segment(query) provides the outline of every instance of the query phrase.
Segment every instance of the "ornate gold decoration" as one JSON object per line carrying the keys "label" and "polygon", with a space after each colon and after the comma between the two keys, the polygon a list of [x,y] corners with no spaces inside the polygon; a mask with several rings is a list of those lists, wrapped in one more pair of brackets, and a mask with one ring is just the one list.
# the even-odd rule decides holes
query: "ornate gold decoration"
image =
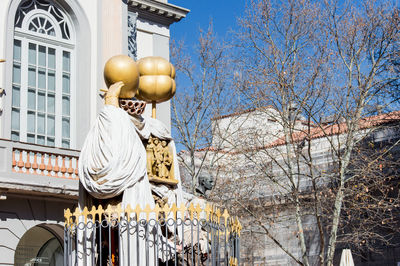
{"label": "ornate gold decoration", "polygon": [[83,215],[85,224],[87,223],[87,218],[88,214],[90,214],[87,207],[84,207],[84,208],[81,214]]}
{"label": "ornate gold decoration", "polygon": [[175,203],[173,203],[171,207],[170,212],[172,212],[174,216],[175,221],[177,218],[177,213],[178,209]]}
{"label": "ornate gold decoration", "polygon": [[65,210],[64,211],[65,222],[66,226],[71,226],[69,225],[73,222],[71,217],[74,215],[72,214],[69,208]]}
{"label": "ornate gold decoration", "polygon": [[146,145],[147,165],[147,170],[149,181],[157,183],[162,183],[170,185],[176,185],[179,181],[175,179],[174,172],[174,159],[172,155],[172,150],[169,145],[169,141],[165,140],[161,140],[152,136],[151,135]]}
{"label": "ornate gold decoration", "polygon": [[228,222],[229,214],[227,210],[228,209],[225,209],[223,214],[222,215],[223,219],[224,217],[224,225],[227,226]]}
{"label": "ornate gold decoration", "polygon": [[131,212],[132,214],[134,210],[132,210],[130,205],[129,203],[125,209],[126,215],[128,222],[130,222],[131,218]]}
{"label": "ornate gold decoration", "polygon": [[194,205],[192,204],[194,203],[191,203],[188,209],[191,221],[192,220],[193,220],[195,209]]}
{"label": "ornate gold decoration", "polygon": [[139,79],[139,74],[137,65],[135,61],[128,56],[124,55],[118,55],[110,58],[106,63],[104,69],[104,76],[105,82],[108,87],[117,82],[122,81],[124,84],[119,95],[119,98],[130,98],[134,97],[137,92]]}
{"label": "ornate gold decoration", "polygon": [[238,262],[237,258],[231,257],[229,261],[229,266],[238,266]]}
{"label": "ornate gold decoration", "polygon": [[139,88],[137,93],[136,98],[147,101],[152,103],[152,115],[155,119],[155,111],[156,103],[164,102],[168,100],[174,96],[176,90],[175,75],[175,69],[172,64],[165,59],[161,57],[150,56],[138,60],[138,68],[140,77],[139,80]]}
{"label": "ornate gold decoration", "polygon": [[174,202],[170,207],[167,203],[161,209],[157,204],[153,209],[147,204],[143,210],[138,203],[133,210],[129,203],[125,209],[121,208],[121,204],[115,205],[108,205],[106,209],[103,209],[102,205],[92,206],[90,212],[88,211],[88,207],[84,206],[82,211],[77,207],[73,213],[69,208],[64,210],[65,225],[68,226],[77,225],[78,223],[82,223],[86,224],[90,221],[106,219],[109,222],[115,222],[124,219],[130,221],[133,213],[135,214],[137,220],[140,219],[141,214],[145,214],[147,222],[151,218],[150,214],[154,214],[155,219],[158,219],[160,213],[167,217],[172,213],[173,218],[176,222],[178,218],[186,220],[197,220],[204,219],[209,222],[218,223],[218,214],[223,213],[224,222],[222,221],[229,230],[229,232],[239,234],[242,227],[237,217],[231,217],[226,209],[222,213],[219,208],[216,208],[208,204],[203,209],[198,203],[195,207],[192,202],[188,208],[183,203],[178,208]]}
{"label": "ornate gold decoration", "polygon": [[[236,217],[231,217],[226,209],[224,211],[214,206],[208,204],[203,209],[198,203],[195,207],[192,203],[188,208],[183,203],[178,208],[174,202],[171,207],[166,203],[161,209],[157,204],[153,209],[147,204],[143,210],[138,203],[133,210],[129,203],[124,210],[120,204],[112,206],[110,205],[104,210],[102,205],[92,206],[90,213],[85,205],[81,211],[78,207],[72,214],[70,209],[64,210],[65,224],[65,228],[68,229],[70,234],[77,234],[77,230],[82,230],[82,228],[88,228],[88,224],[92,224],[96,221],[100,222],[107,221],[108,225],[114,226],[119,225],[126,225],[126,221],[130,222],[134,213],[137,225],[139,220],[147,220],[146,224],[150,224],[150,220],[154,220],[158,221],[158,226],[162,226],[159,221],[160,217],[165,222],[165,218],[172,219],[175,226],[183,226],[176,230],[184,231],[184,227],[192,225],[209,225],[202,228],[201,230],[216,230],[217,234],[212,235],[211,233],[205,235],[205,241],[212,245],[217,241],[230,241],[232,235],[236,240],[240,235],[241,225],[239,221]],[[235,253],[231,253],[229,259],[229,265],[234,266],[238,266],[238,260]],[[218,222],[221,216],[223,220],[220,225]]]}
{"label": "ornate gold decoration", "polygon": [[155,209],[153,212],[153,208],[152,210],[149,204],[146,204],[145,209],[144,207],[143,211],[146,215],[146,221],[149,221],[149,217],[150,213],[155,212]]}

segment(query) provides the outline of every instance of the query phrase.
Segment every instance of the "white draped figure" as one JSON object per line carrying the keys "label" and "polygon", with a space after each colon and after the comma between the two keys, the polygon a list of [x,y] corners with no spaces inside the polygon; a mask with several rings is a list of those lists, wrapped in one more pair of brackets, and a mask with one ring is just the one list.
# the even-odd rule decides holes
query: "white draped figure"
{"label": "white draped figure", "polygon": [[[148,204],[152,210],[156,205],[151,193],[152,189],[147,176],[146,160],[146,151],[141,139],[148,139],[151,135],[161,139],[172,140],[169,132],[165,125],[156,119],[131,116],[116,105],[115,98],[107,104],[107,98],[112,94],[118,95],[123,83],[117,83],[111,86],[106,96],[106,104],[89,131],[79,157],[80,198],[79,202],[80,208],[92,205],[92,199],[109,199],[122,195],[121,207],[125,208],[129,203],[133,210],[138,203],[143,210]],[[146,233],[144,226],[142,231],[129,230],[121,231],[120,236],[120,265],[128,265],[128,255],[130,260],[129,265],[154,265],[157,259],[154,241],[158,244],[160,249],[166,240],[151,226],[147,226]],[[91,244],[95,233],[87,230],[85,241],[82,232],[78,232],[78,239],[81,246],[78,246],[78,264],[84,264],[84,259],[88,263],[93,259],[91,254],[83,249],[95,249]],[[168,197],[169,204],[175,203],[179,206],[182,202],[182,194],[179,171],[177,160],[174,160],[175,166],[175,176],[179,183],[177,187],[172,190],[162,186],[153,187],[159,192]],[[172,141],[174,159],[176,157],[175,146]],[[139,218],[145,219],[145,215]],[[146,246],[146,242],[151,244]]]}

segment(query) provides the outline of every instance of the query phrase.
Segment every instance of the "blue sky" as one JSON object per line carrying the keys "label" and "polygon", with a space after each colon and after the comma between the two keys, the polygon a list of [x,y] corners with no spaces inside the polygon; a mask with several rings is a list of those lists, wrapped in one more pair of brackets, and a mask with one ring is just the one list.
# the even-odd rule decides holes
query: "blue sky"
{"label": "blue sky", "polygon": [[[176,41],[183,40],[188,48],[195,46],[199,36],[199,28],[206,30],[208,27],[210,19],[212,19],[214,31],[216,33],[221,37],[225,37],[226,33],[230,30],[235,28],[237,16],[241,16],[244,9],[246,0],[170,0],[169,3],[189,9],[191,10],[184,19],[177,23],[172,24],[170,28],[171,39]],[[184,149],[181,144],[177,143],[177,151]],[[174,127],[172,130],[172,135],[176,137],[178,135]],[[178,88],[183,86],[181,82]]]}
{"label": "blue sky", "polygon": [[174,23],[171,27],[171,39],[178,40],[183,39],[188,46],[190,46],[195,43],[198,37],[199,28],[207,29],[211,17],[213,21],[214,31],[223,38],[228,30],[235,28],[236,18],[242,14],[245,6],[245,0],[169,0],[169,3],[189,9],[191,10],[186,17],[178,23]]}

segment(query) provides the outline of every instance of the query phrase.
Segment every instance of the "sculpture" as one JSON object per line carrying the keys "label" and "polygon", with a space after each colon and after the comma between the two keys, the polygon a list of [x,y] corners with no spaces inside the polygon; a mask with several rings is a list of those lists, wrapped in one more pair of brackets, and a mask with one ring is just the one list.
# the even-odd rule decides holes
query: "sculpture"
{"label": "sculpture", "polygon": [[207,191],[211,190],[214,186],[215,181],[212,175],[209,174],[207,175],[203,173],[201,173],[198,178],[198,186],[196,187],[196,191],[202,195],[205,196]]}
{"label": "sculpture", "polygon": [[156,183],[163,183],[169,185],[175,185],[179,182],[175,178],[174,169],[173,158],[172,152],[169,145],[169,141],[165,140],[161,140],[155,137],[150,136],[150,137],[146,145],[147,163],[147,171],[150,181]]}
{"label": "sculpture", "polygon": [[[169,205],[175,204],[179,206],[182,202],[182,189],[179,180],[179,167],[177,167],[175,146],[167,127],[160,121],[155,119],[155,104],[168,99],[175,93],[174,69],[168,61],[157,57],[145,58],[139,62],[137,67],[135,62],[127,56],[117,56],[110,59],[106,64],[104,71],[104,76],[108,89],[104,95],[105,104],[95,123],[88,134],[80,154],[79,163],[79,176],[81,184],[79,206],[90,206],[100,202],[103,206],[110,204],[114,207],[118,204],[134,206],[138,204],[143,208],[147,207],[154,208],[155,204],[153,194],[161,198],[167,199]],[[139,249],[132,245],[129,250],[123,247],[122,265],[127,254],[144,259],[144,255],[136,254],[144,251],[145,242],[150,239],[143,239],[138,243]],[[136,100],[133,96],[137,96],[143,100],[152,102],[153,107],[153,118],[141,117],[146,102]],[[149,179],[156,181],[150,186]],[[139,261],[138,265],[143,265],[143,261]],[[149,234],[154,239],[156,234]],[[158,241],[168,241],[163,238]],[[126,242],[123,238],[122,243]]]}

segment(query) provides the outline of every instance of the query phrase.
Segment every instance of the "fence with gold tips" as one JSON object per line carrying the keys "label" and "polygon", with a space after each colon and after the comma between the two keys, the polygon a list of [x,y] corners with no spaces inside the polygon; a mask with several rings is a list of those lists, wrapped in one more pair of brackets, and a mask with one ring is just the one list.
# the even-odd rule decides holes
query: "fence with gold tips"
{"label": "fence with gold tips", "polygon": [[180,265],[240,265],[240,249],[239,251],[241,225],[238,219],[229,215],[228,211],[208,204],[203,207],[191,204],[187,207],[183,204],[179,206],[166,204],[160,208],[157,204],[153,209],[147,204],[143,209],[139,204],[133,208],[129,204],[124,208],[119,205],[109,205],[104,209],[102,205],[82,208],[77,208],[72,212],[69,208],[64,211],[65,222],[64,233],[64,265],[84,264],[89,265],[157,265],[161,264]]}

